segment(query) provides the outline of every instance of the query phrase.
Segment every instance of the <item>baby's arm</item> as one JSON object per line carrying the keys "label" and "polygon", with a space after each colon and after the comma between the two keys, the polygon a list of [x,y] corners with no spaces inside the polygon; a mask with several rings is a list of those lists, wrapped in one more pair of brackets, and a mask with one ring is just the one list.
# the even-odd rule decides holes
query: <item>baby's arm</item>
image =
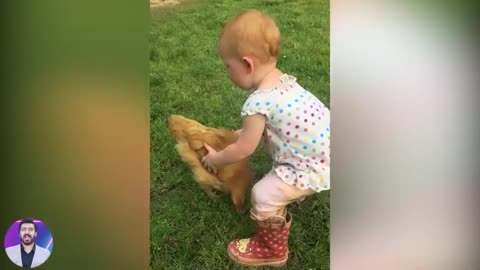
{"label": "baby's arm", "polygon": [[239,136],[236,142],[230,145],[223,150],[219,152],[217,157],[215,161],[216,165],[220,167],[225,165],[239,161],[248,157],[254,152],[260,141],[265,127],[266,121],[265,115],[259,114],[253,115],[248,115],[243,118],[243,122],[242,129],[238,130]]}

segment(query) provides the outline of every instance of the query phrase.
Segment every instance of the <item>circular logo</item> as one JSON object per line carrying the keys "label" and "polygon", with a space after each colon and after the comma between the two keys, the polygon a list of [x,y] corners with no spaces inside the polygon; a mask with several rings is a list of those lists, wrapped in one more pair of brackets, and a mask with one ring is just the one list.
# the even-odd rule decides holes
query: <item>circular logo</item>
{"label": "circular logo", "polygon": [[25,268],[34,268],[43,264],[50,256],[53,250],[53,240],[51,232],[43,222],[37,219],[31,218],[23,218],[14,222],[9,228],[6,233],[4,241],[4,247],[7,255],[12,262],[18,266]]}

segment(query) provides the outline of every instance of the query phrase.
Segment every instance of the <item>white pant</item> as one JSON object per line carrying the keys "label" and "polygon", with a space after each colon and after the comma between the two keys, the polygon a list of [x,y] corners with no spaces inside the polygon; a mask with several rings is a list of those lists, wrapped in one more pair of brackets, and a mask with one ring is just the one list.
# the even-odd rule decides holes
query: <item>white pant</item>
{"label": "white pant", "polygon": [[282,181],[277,175],[274,170],[272,170],[253,186],[251,194],[251,202],[253,210],[256,214],[263,219],[276,215],[281,215],[284,211],[285,207],[289,204],[296,201],[303,201],[308,196],[316,192],[310,189],[302,190],[293,185],[290,185]]}

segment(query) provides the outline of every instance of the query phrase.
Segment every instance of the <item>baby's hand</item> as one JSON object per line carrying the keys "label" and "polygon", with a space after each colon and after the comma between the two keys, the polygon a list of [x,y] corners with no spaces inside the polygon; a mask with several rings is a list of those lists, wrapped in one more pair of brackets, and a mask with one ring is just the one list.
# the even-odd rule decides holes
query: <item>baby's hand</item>
{"label": "baby's hand", "polygon": [[202,163],[203,165],[210,173],[217,174],[218,170],[216,165],[215,158],[217,156],[217,152],[211,147],[208,144],[204,143],[204,146],[207,150],[208,152],[209,153],[202,158]]}

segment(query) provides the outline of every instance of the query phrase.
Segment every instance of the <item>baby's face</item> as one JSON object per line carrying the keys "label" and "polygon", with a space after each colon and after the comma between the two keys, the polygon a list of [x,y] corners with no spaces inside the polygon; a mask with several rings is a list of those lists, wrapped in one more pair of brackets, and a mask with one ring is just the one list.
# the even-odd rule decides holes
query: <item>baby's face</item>
{"label": "baby's face", "polygon": [[223,58],[223,61],[228,73],[230,79],[234,84],[243,89],[251,89],[253,85],[253,76],[251,71],[250,73],[250,68],[247,62],[241,59],[231,57],[229,58]]}

